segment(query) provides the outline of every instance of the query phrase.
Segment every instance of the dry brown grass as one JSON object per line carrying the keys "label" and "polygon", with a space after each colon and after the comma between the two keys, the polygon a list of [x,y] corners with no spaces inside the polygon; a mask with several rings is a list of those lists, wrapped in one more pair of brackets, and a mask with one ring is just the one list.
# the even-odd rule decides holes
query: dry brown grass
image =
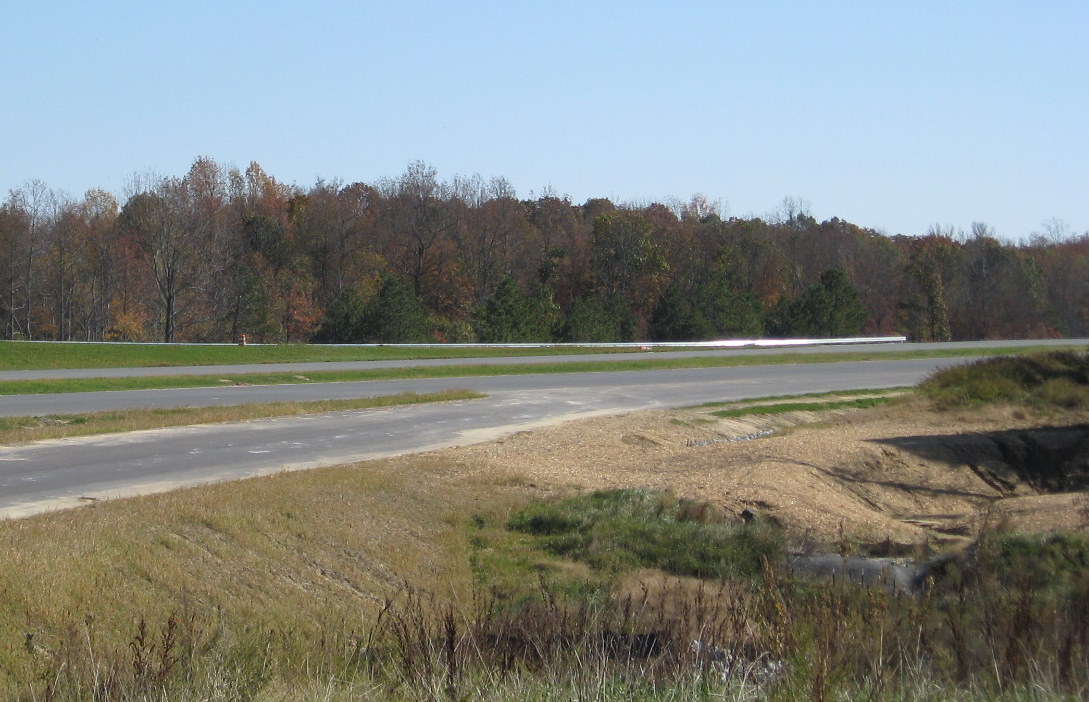
{"label": "dry brown grass", "polygon": [[399,405],[472,399],[484,397],[478,393],[461,390],[450,390],[434,393],[404,393],[386,396],[333,401],[264,403],[216,407],[116,411],[62,416],[0,418],[0,446],[11,446],[35,441],[191,425],[245,421],[264,418],[293,416]]}
{"label": "dry brown grass", "polygon": [[[947,432],[956,421],[981,430],[1019,422],[1005,413],[932,416],[911,406],[847,415],[823,430],[804,428],[759,441],[687,447],[687,439],[746,434],[762,426],[723,421],[708,423],[698,411],[660,412],[571,423],[545,431],[518,434],[490,444],[222,484],[88,506],[0,524],[0,694],[11,681],[33,679],[33,667],[52,659],[67,631],[77,643],[94,638],[96,654],[126,661],[141,620],[148,620],[153,638],[173,613],[204,628],[198,639],[240,639],[253,632],[293,632],[295,642],[334,632],[365,632],[386,596],[407,585],[464,603],[472,599],[471,521],[484,514],[492,525],[502,525],[511,511],[535,498],[584,489],[661,485],[680,495],[710,500],[728,513],[759,499],[790,526],[794,518],[823,523],[806,506],[787,503],[825,488],[831,497],[819,506],[832,532],[844,522],[831,508],[833,497],[850,507],[860,495],[834,495],[834,478],[819,469],[856,466],[859,472],[880,474],[865,461],[881,450],[871,444],[874,438]],[[621,593],[695,588],[688,581],[643,579],[623,584]],[[917,465],[901,472],[922,484],[934,477]],[[806,419],[781,414],[776,420],[781,428]],[[799,476],[820,476],[821,483],[790,482]],[[857,521],[864,526],[877,512],[872,508]],[[809,466],[784,460],[805,455]]]}
{"label": "dry brown grass", "polygon": [[142,618],[161,623],[172,613],[199,612],[203,621],[220,617],[224,631],[279,630],[317,633],[329,624],[361,629],[386,596],[406,584],[465,600],[471,591],[466,522],[475,512],[503,513],[526,500],[531,491],[520,484],[497,485],[484,481],[452,479],[445,463],[434,456],[414,457],[274,476],[107,503],[0,523],[0,673],[20,669],[26,636],[49,651],[57,645],[56,636],[72,621],[91,621],[99,644],[123,652]]}

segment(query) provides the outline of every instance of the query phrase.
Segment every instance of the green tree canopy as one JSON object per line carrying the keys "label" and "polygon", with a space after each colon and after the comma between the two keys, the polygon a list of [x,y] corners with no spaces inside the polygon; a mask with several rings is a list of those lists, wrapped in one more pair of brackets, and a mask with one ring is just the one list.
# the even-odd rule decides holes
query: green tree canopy
{"label": "green tree canopy", "polygon": [[377,293],[367,305],[361,321],[362,327],[361,335],[364,341],[375,343],[417,343],[429,340],[429,317],[427,311],[411,287],[395,276],[386,274],[381,279]]}
{"label": "green tree canopy", "polygon": [[700,308],[698,302],[694,301],[684,286],[675,282],[664,291],[654,308],[650,321],[650,335],[653,340],[664,341],[679,341],[707,339],[714,335],[714,329]]}
{"label": "green tree canopy", "polygon": [[849,282],[845,273],[839,269],[830,269],[823,272],[818,283],[807,289],[799,299],[785,302],[779,306],[775,329],[781,334],[823,338],[852,336],[859,334],[867,319],[867,314],[856,292]]}
{"label": "green tree canopy", "polygon": [[315,334],[313,341],[317,343],[363,343],[363,319],[366,312],[366,303],[356,286],[349,286],[331,304],[325,319],[321,326]]}
{"label": "green tree canopy", "polygon": [[756,294],[735,284],[729,261],[723,260],[717,265],[699,274],[694,282],[687,282],[679,277],[674,279],[659,299],[651,317],[651,338],[658,340],[706,340],[716,338],[759,337],[764,332],[764,315],[761,300]]}
{"label": "green tree canopy", "polygon": [[570,306],[564,320],[560,335],[563,340],[569,342],[596,342],[633,340],[636,331],[637,321],[632,310],[617,296],[606,298],[596,295],[589,295],[575,299]]}
{"label": "green tree canopy", "polygon": [[555,305],[545,296],[534,297],[523,292],[513,278],[505,276],[485,305],[475,315],[474,325],[479,339],[484,342],[501,343],[534,342],[551,340],[555,314]]}
{"label": "green tree canopy", "polygon": [[347,288],[332,304],[326,319],[313,339],[319,343],[415,343],[428,341],[430,328],[427,311],[409,286],[395,276],[386,274],[380,279],[378,290],[370,300],[366,302],[354,286]]}

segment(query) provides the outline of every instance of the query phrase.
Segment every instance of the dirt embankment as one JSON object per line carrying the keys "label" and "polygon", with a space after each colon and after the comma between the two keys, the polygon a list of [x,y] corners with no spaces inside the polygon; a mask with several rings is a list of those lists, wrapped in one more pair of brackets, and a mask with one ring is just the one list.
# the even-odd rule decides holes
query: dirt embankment
{"label": "dirt embankment", "polygon": [[970,539],[985,522],[1006,521],[1012,527],[1031,531],[1085,528],[1089,521],[1089,499],[1082,492],[1089,484],[1089,417],[1054,417],[1045,422],[994,409],[972,414],[939,413],[917,406],[848,412],[796,413],[720,420],[707,410],[672,410],[582,421],[451,451],[455,470],[476,475],[499,471],[545,492],[637,486],[668,489],[683,497],[705,500],[740,519],[745,512],[781,522],[801,547],[847,541],[870,549],[900,551],[925,543],[932,544]]}

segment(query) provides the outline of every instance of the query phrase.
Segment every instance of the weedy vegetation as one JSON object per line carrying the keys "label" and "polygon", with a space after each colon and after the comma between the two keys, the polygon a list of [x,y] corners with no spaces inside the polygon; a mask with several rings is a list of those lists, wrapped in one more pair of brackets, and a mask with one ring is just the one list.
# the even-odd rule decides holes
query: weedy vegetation
{"label": "weedy vegetation", "polygon": [[1089,353],[1082,351],[1054,351],[1006,357],[987,358],[936,373],[919,385],[920,392],[931,399],[941,408],[959,408],[1001,403],[1043,410],[1049,409],[1082,410],[1089,407]]}
{"label": "weedy vegetation", "polygon": [[597,571],[616,572],[633,568],[655,568],[674,575],[718,579],[759,576],[764,563],[780,560],[783,543],[782,535],[775,527],[761,523],[739,525],[726,521],[712,504],[681,499],[658,491],[630,489],[597,492],[560,501],[532,505],[513,515],[507,525],[513,530],[535,536],[540,547],[553,555],[587,563]]}
{"label": "weedy vegetation", "polygon": [[[594,493],[513,510],[503,523],[478,513],[455,528],[467,532],[473,584],[465,598],[453,598],[408,582],[388,581],[386,594],[375,601],[307,610],[308,617],[288,614],[293,597],[307,603],[309,595],[260,589],[262,603],[210,602],[206,590],[183,593],[169,610],[102,620],[77,605],[52,631],[16,624],[22,633],[7,636],[0,662],[9,698],[27,700],[543,700],[556,698],[642,700],[837,700],[841,699],[946,700],[1057,700],[1085,698],[1089,683],[1089,539],[1076,535],[1024,536],[991,529],[970,550],[945,559],[922,595],[912,597],[846,582],[814,582],[794,577],[781,566],[781,541],[772,525],[734,526],[728,541],[750,543],[745,530],[765,530],[757,548],[745,544],[707,557],[704,566],[676,568],[667,554],[622,557],[570,568],[567,548],[555,549],[556,535],[608,540],[623,550],[641,551],[638,543],[625,544],[631,531],[719,523],[711,507],[677,499],[667,493],[625,490]],[[219,521],[207,525],[231,539],[239,523]],[[42,617],[33,600],[23,600],[25,623]],[[323,561],[333,540],[316,540],[316,558]],[[268,518],[261,518],[257,530],[270,537]],[[669,573],[677,570],[705,572],[702,577]],[[689,537],[677,531],[674,547]]]}
{"label": "weedy vegetation", "polygon": [[[60,630],[39,637],[30,632],[5,654],[6,668],[19,682],[8,688],[14,699],[81,700],[460,700],[464,699],[785,700],[893,699],[1032,700],[1080,699],[1089,692],[1089,571],[1085,570],[1089,544],[1075,536],[1034,542],[996,532],[981,539],[973,558],[951,559],[924,596],[906,597],[845,582],[815,584],[795,579],[768,560],[757,577],[695,578],[668,577],[651,569],[610,568],[603,588],[582,592],[553,584],[547,568],[517,590],[503,591],[478,584],[473,598],[460,604],[407,584],[391,590],[377,606],[358,616],[300,624],[230,625],[224,613],[192,603],[157,619],[139,617],[124,631],[105,631],[90,613],[69,619]],[[1064,566],[1058,579],[1041,577],[1057,558]]]}

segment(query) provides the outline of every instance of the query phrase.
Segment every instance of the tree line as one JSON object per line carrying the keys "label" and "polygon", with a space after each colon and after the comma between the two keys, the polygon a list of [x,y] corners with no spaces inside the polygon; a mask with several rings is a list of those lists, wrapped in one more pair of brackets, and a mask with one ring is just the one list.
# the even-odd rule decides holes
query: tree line
{"label": "tree line", "polygon": [[184,177],[154,177],[134,184],[125,202],[102,190],[90,190],[79,200],[63,197],[37,180],[10,192],[0,207],[0,333],[7,339],[174,341],[234,341],[243,333],[259,342],[576,341],[678,340],[776,336],[904,335],[918,341],[1086,335],[1089,331],[1089,237],[1056,230],[1016,244],[1001,241],[981,222],[966,233],[938,227],[916,236],[887,236],[837,218],[819,222],[789,198],[774,217],[724,218],[716,204],[696,195],[686,202],[631,205],[598,198],[579,204],[553,194],[522,200],[504,178],[460,177],[440,182],[434,168],[417,161],[396,177],[369,184],[319,181],[309,188],[280,183],[254,162],[242,172],[199,157]]}

